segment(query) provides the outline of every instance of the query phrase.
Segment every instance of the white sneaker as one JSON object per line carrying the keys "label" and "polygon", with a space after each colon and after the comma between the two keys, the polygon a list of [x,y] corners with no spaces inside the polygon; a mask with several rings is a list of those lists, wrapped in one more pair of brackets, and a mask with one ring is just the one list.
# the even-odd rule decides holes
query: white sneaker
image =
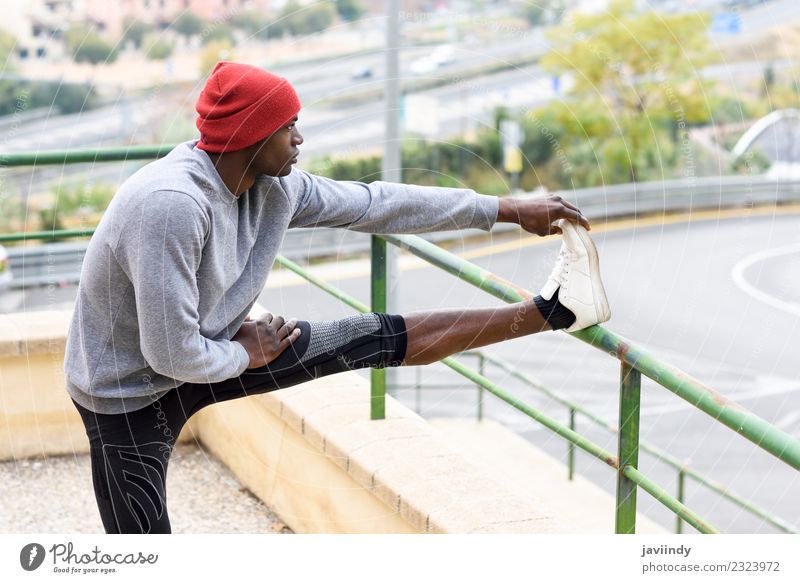
{"label": "white sneaker", "polygon": [[558,301],[575,315],[576,321],[565,331],[570,332],[582,329],[609,320],[611,315],[608,302],[600,276],[598,251],[584,227],[561,218],[557,224],[562,229],[563,240],[557,261],[547,281],[539,293],[546,300],[550,300],[558,288]]}

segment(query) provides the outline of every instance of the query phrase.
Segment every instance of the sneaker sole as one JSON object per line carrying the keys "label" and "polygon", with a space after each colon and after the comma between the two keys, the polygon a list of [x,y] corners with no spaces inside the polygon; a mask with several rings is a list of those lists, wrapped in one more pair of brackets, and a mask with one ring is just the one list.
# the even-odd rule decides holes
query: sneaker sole
{"label": "sneaker sole", "polygon": [[595,308],[597,312],[599,322],[604,322],[610,320],[610,308],[600,275],[599,262],[599,255],[595,245],[588,233],[581,227],[576,227],[576,230],[587,252],[590,265],[590,274],[594,295],[596,299]]}

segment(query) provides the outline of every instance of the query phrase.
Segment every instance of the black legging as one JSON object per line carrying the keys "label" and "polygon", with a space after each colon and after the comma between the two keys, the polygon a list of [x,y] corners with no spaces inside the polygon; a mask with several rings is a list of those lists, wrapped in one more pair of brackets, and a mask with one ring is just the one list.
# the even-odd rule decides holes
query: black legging
{"label": "black legging", "polygon": [[298,321],[302,335],[274,361],[263,367],[246,370],[241,376],[211,384],[185,383],[144,408],[125,414],[97,414],[73,402],[83,420],[89,439],[93,484],[102,522],[107,533],[171,533],[166,501],[166,478],[168,462],[176,440],[187,420],[204,406],[247,396],[265,393],[343,371],[367,367],[381,368],[401,365],[406,353],[406,327],[402,316],[374,313],[365,313],[334,321],[316,322]]}

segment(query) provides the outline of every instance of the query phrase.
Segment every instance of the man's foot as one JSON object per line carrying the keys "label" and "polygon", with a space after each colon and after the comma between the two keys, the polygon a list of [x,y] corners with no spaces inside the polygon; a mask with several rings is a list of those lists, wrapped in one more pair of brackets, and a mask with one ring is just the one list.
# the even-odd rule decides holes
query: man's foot
{"label": "man's foot", "polygon": [[558,222],[563,234],[562,246],[556,263],[547,281],[540,292],[541,297],[546,300],[551,300],[558,289],[557,301],[575,316],[575,322],[565,330],[569,332],[579,330],[609,320],[611,315],[608,302],[600,275],[598,251],[584,227],[561,218]]}

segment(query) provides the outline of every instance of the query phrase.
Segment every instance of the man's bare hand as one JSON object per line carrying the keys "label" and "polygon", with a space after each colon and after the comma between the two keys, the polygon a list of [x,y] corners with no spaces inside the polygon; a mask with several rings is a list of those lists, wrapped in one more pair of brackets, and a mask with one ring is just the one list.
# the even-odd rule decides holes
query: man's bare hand
{"label": "man's bare hand", "polygon": [[293,318],[287,321],[282,317],[267,312],[256,320],[249,319],[244,322],[232,339],[242,344],[250,357],[249,369],[261,367],[273,361],[301,335],[301,329],[297,327],[297,319]]}
{"label": "man's bare hand", "polygon": [[583,216],[578,208],[555,194],[539,198],[524,198],[506,197],[499,200],[500,205],[497,222],[511,222],[519,224],[526,231],[542,236],[561,233],[561,229],[553,224],[556,220],[565,219],[581,225],[589,231],[590,227],[588,220]]}

